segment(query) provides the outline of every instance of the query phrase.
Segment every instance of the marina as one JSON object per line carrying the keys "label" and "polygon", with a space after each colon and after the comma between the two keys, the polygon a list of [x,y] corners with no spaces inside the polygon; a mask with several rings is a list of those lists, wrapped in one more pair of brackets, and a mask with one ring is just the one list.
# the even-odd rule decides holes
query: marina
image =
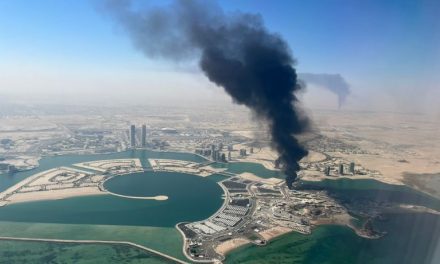
{"label": "marina", "polygon": [[[184,261],[211,262],[215,260],[229,262],[229,255],[238,256],[236,249],[243,246],[245,251],[251,250],[252,246],[244,246],[255,244],[259,247],[273,243],[279,243],[277,238],[301,233],[313,239],[315,226],[319,225],[316,230],[326,229],[321,223],[341,224],[355,229],[356,233],[351,231],[356,236],[357,230],[350,222],[350,218],[333,217],[339,209],[339,214],[348,216],[347,211],[337,205],[338,201],[343,201],[343,197],[333,194],[344,192],[351,193],[362,186],[371,192],[371,188],[385,189],[392,193],[398,190],[403,193],[411,193],[409,200],[392,200],[396,202],[416,203],[419,207],[406,206],[402,208],[415,208],[424,212],[426,208],[438,209],[438,200],[424,198],[424,194],[399,185],[389,185],[369,180],[350,180],[344,179],[319,182],[304,182],[297,191],[290,191],[283,188],[284,180],[277,178],[261,178],[254,174],[258,170],[267,175],[274,175],[259,164],[245,163],[241,171],[238,162],[219,166],[215,163],[205,161],[198,155],[179,153],[152,152],[144,150],[134,150],[110,155],[92,155],[89,162],[79,155],[71,159],[61,156],[46,158],[40,162],[47,167],[51,158],[58,167],[32,174],[28,171],[18,173],[17,177],[27,174],[24,180],[6,188],[3,192],[9,200],[22,192],[36,193],[36,200],[31,202],[21,201],[7,204],[0,208],[0,226],[13,221],[25,226],[30,226],[40,223],[56,224],[62,226],[79,225],[85,228],[104,226],[109,229],[118,230],[117,226],[130,226],[141,229],[154,227],[165,228],[181,239],[181,244],[175,244],[175,248],[165,253]],[[91,183],[101,194],[81,195],[77,192],[71,197],[44,197],[38,202],[38,193],[50,191],[56,193],[58,189],[50,188],[52,183],[62,190],[87,188]],[[127,242],[161,251],[160,245],[147,232],[143,238],[130,240],[129,232],[124,239],[115,237],[115,241]],[[328,213],[320,212],[320,216],[313,220],[301,212],[309,205],[316,209],[318,205],[328,209]],[[54,237],[45,237],[45,232],[35,233],[35,239],[48,239],[73,240],[72,236],[54,232]],[[97,236],[84,232],[78,241],[114,241],[108,237]],[[26,234],[16,230],[13,237],[26,238]],[[287,209],[294,205],[298,212],[292,213]],[[215,180],[219,172],[223,178],[219,182]],[[345,182],[341,191],[338,183]],[[187,192],[194,187],[198,192]],[[348,206],[349,210],[355,212],[355,208]],[[201,236],[203,241],[209,241],[200,245]],[[327,190],[331,198],[322,189]]]}

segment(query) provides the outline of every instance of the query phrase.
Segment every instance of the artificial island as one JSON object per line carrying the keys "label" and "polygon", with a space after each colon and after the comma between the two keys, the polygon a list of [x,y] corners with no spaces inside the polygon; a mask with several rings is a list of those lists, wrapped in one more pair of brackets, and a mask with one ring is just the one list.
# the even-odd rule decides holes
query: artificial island
{"label": "artificial island", "polygon": [[[378,238],[378,234],[372,231],[357,227],[351,224],[352,217],[346,208],[328,195],[325,191],[315,190],[291,190],[287,188],[284,179],[277,177],[262,178],[251,172],[235,173],[227,170],[222,162],[208,159],[202,162],[183,160],[156,158],[148,158],[142,162],[137,158],[119,159],[97,160],[75,163],[70,166],[63,166],[40,172],[28,177],[0,193],[1,207],[17,203],[64,199],[81,196],[88,196],[108,194],[127,199],[166,201],[169,197],[165,195],[145,196],[135,196],[116,193],[105,188],[105,182],[115,177],[127,177],[135,173],[163,172],[188,174],[200,177],[214,177],[223,191],[223,204],[214,214],[200,221],[177,223],[175,227],[180,231],[184,241],[182,250],[185,256],[193,262],[223,262],[227,253],[243,245],[252,243],[261,247],[274,238],[293,231],[309,235],[315,226],[322,224],[331,224],[344,225],[353,229],[357,234],[367,238]],[[303,162],[316,162],[326,160],[325,156],[314,153]],[[229,160],[230,164],[241,164],[237,159],[245,158],[243,147],[234,161]],[[217,154],[221,146],[210,146]],[[274,168],[273,173],[279,172]]]}
{"label": "artificial island", "polygon": [[[150,126],[143,125],[139,128],[109,119],[95,118],[105,125],[91,129],[89,121],[80,119],[67,123],[47,117],[45,123],[27,132],[25,127],[1,132],[3,138],[0,149],[3,153],[2,168],[10,173],[1,175],[3,183],[0,195],[2,221],[13,221],[18,205],[42,202],[68,201],[80,197],[113,197],[112,203],[118,203],[122,211],[131,204],[136,208],[144,203],[150,207],[141,208],[144,214],[136,221],[105,219],[98,223],[140,226],[162,226],[164,216],[160,219],[159,214],[181,215],[168,222],[181,238],[179,249],[184,257],[176,256],[176,249],[167,249],[165,256],[177,257],[179,261],[208,262],[227,262],[230,252],[245,245],[264,247],[274,239],[288,233],[298,233],[311,235],[318,226],[331,224],[350,227],[357,235],[370,239],[382,237],[384,233],[375,229],[370,223],[376,219],[381,219],[382,209],[438,214],[438,208],[427,203],[407,200],[391,201],[353,201],[333,194],[329,188],[309,188],[309,185],[320,185],[323,181],[328,187],[343,181],[354,187],[356,182],[372,180],[404,188],[407,183],[420,190],[435,195],[424,182],[423,171],[411,178],[406,174],[396,172],[410,170],[411,165],[423,162],[430,165],[425,172],[433,170],[433,161],[410,153],[401,153],[403,146],[395,146],[390,143],[379,146],[365,135],[358,145],[354,143],[357,130],[333,123],[302,137],[301,141],[310,150],[309,155],[300,161],[299,180],[293,191],[286,187],[283,174],[276,162],[277,155],[270,148],[264,136],[258,135],[263,129],[244,124],[230,116],[213,127],[210,118],[194,121],[198,128],[186,127],[188,118],[195,119],[191,113],[182,113],[182,117],[176,116],[151,116],[146,119]],[[182,207],[180,203],[171,209],[167,206],[178,198],[167,189],[172,187],[182,192],[181,198],[204,191],[206,182],[215,182],[205,197],[213,196],[221,201],[202,213],[189,218],[197,210],[201,198],[195,197],[188,206]],[[112,188],[116,181],[132,182],[136,180],[134,176],[157,180],[172,175],[176,177],[157,188],[154,192],[124,193]],[[202,184],[193,189],[183,183],[176,183],[177,177],[197,178]],[[133,243],[137,245],[155,239],[146,234]],[[19,221],[53,221],[26,215]],[[145,248],[161,251],[161,247],[149,242]],[[109,236],[99,241],[116,242],[120,239]],[[14,126],[21,127],[17,120],[4,120]],[[37,138],[29,137],[29,133],[42,134]],[[67,156],[70,162],[58,162]],[[344,132],[339,137],[334,134],[339,130]],[[65,221],[70,224],[76,222],[73,218]],[[52,122],[61,124],[54,126],[46,124]],[[40,239],[46,239],[44,235],[35,235]],[[41,155],[46,156],[41,161],[37,162]],[[131,241],[128,235],[123,241]],[[58,140],[43,140],[58,137]],[[227,125],[232,119],[234,125]],[[32,119],[33,123],[43,122]],[[86,241],[79,238],[78,243]]]}

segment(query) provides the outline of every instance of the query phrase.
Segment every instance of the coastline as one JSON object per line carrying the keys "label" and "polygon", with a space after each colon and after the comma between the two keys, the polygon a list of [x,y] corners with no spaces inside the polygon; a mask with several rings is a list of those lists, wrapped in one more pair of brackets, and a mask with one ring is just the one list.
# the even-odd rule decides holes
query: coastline
{"label": "coastline", "polygon": [[69,198],[87,196],[104,195],[109,194],[102,191],[97,187],[82,187],[84,188],[72,189],[51,190],[47,191],[39,191],[37,197],[34,196],[34,193],[23,193],[15,194],[13,199],[8,202],[8,204],[13,204],[29,202],[44,201],[53,200],[57,200]]}
{"label": "coastline", "polygon": [[76,240],[54,239],[34,238],[10,237],[6,237],[0,236],[0,240],[21,241],[45,242],[58,243],[66,243],[89,244],[98,244],[121,245],[125,245],[132,246],[139,249],[143,250],[151,254],[153,254],[178,263],[185,264],[189,264],[189,263],[171,256],[155,250],[135,243],[127,241],[115,241],[93,240]]}
{"label": "coastline", "polygon": [[[41,192],[43,197],[47,196],[52,198],[46,199],[42,198],[41,200],[51,200],[62,199],[77,196],[83,196],[103,194],[110,194],[126,198],[139,199],[147,199],[166,200],[164,196],[158,199],[157,197],[145,197],[125,196],[112,193],[103,188],[103,184],[100,184],[96,191],[95,187],[90,187],[91,189],[86,189],[80,193],[77,192],[79,189],[73,194],[65,193],[67,189],[47,191],[46,195],[44,191]],[[227,254],[232,251],[248,244],[252,243],[252,241],[248,239],[238,237],[224,242],[220,244],[215,248],[216,252],[226,257]],[[350,228],[360,237],[371,239],[378,238],[366,235],[360,231],[363,231],[347,222],[347,219],[337,219],[331,219],[318,221],[314,224],[313,228],[323,225],[342,225]],[[260,235],[268,241],[270,241],[283,235],[293,232],[293,230],[288,228],[284,229],[283,227],[279,226],[261,232]],[[214,261],[196,260],[188,256],[186,252],[186,239],[184,234],[178,227],[179,222],[175,227],[183,237],[183,252],[187,258],[194,262],[210,263]],[[381,182],[381,180],[370,177],[323,177],[316,181],[322,181],[326,179],[337,180],[343,179],[345,178],[353,180],[362,179],[369,179]],[[245,179],[255,180],[267,181],[271,179],[260,179],[257,175],[254,179],[251,174],[252,173],[245,173],[237,175]],[[219,184],[222,188],[225,194],[225,198],[222,206],[214,214],[220,211],[226,206],[228,199],[228,191],[226,191],[222,184]],[[23,196],[22,200],[19,199],[16,203],[21,202],[30,202],[31,197]],[[113,175],[106,179],[105,181],[113,177],[121,176],[122,174]],[[20,182],[24,181],[36,175],[31,175]],[[185,174],[195,175],[191,173],[187,173]],[[34,202],[36,197],[32,197]],[[350,216],[349,220],[354,218]],[[187,153],[191,155],[195,153]]]}
{"label": "coastline", "polygon": [[[183,241],[182,250],[182,251],[185,256],[186,257],[193,262],[204,263],[212,263],[216,261],[214,260],[198,260],[193,258],[187,253],[186,249],[188,245],[187,244],[187,239],[185,235],[181,229],[179,227],[180,224],[184,224],[186,222],[180,222],[175,225],[175,227],[179,232],[182,236]],[[220,184],[223,180],[216,183],[222,188],[222,189],[224,193],[224,201],[221,207],[214,213],[209,217],[206,219],[198,221],[199,222],[207,220],[214,215],[215,215],[220,212],[227,206],[229,197],[229,193],[225,187],[223,186],[225,185]],[[223,259],[219,261],[223,261],[225,257],[222,253]]]}

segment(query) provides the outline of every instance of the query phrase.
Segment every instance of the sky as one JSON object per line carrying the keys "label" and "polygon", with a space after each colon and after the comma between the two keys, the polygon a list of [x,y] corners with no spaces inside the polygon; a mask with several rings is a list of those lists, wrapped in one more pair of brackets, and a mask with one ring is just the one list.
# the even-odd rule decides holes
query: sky
{"label": "sky", "polygon": [[[97,10],[100,0],[0,0],[0,99],[31,99],[51,102],[92,103],[100,101],[107,103],[177,102],[190,104],[213,101],[223,102],[228,100],[222,90],[211,84],[198,70],[195,62],[171,62],[146,58],[133,45],[123,30],[114,21]],[[385,0],[354,1],[348,0],[314,0],[306,1],[284,0],[275,1],[257,0],[218,0],[219,4],[228,12],[238,11],[261,14],[269,31],[279,33],[287,41],[297,61],[297,72],[341,74],[351,86],[351,94],[343,108],[350,109],[440,113],[440,108],[437,104],[440,93],[440,38],[440,1],[432,0]],[[335,95],[319,87],[309,86],[301,98],[307,107],[337,108],[337,102]],[[136,3],[144,8],[165,3],[170,1],[149,0]]]}

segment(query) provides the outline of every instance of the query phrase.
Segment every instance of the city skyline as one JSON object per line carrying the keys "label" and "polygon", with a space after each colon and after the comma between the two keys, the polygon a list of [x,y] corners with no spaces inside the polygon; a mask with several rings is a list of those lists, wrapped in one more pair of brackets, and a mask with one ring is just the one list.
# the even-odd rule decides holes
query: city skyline
{"label": "city skyline", "polygon": [[225,263],[277,263],[330,264],[437,263],[440,258],[440,75],[440,1],[436,0],[327,0],[293,1],[241,0],[2,0],[0,7],[0,262],[15,263]]}

